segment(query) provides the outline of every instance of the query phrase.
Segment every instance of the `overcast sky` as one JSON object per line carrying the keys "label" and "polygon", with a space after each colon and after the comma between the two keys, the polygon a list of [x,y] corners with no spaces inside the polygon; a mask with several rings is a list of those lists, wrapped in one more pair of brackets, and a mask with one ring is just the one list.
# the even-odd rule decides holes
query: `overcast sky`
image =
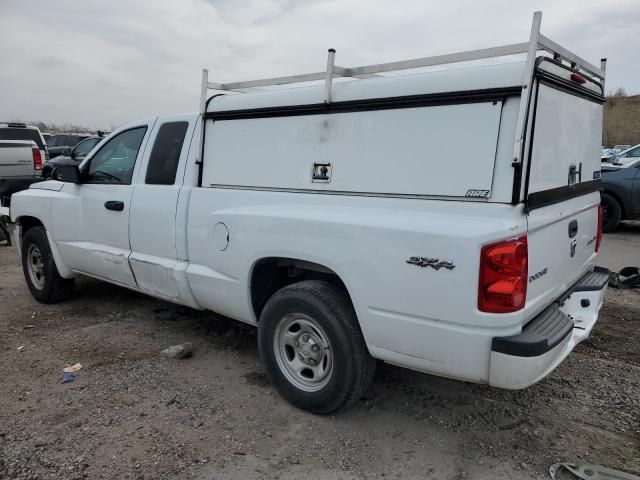
{"label": "overcast sky", "polygon": [[533,10],[543,10],[542,33],[598,65],[600,57],[608,57],[607,91],[622,87],[629,93],[640,94],[639,30],[640,4],[639,0],[485,0],[481,1],[371,0],[175,0],[0,0],[0,120],[41,120],[47,122],[80,124],[96,128],[107,128],[148,116],[197,111],[201,68],[209,68],[212,81],[223,82],[324,70],[327,47],[337,48],[336,65],[351,66],[412,58],[528,40]]}

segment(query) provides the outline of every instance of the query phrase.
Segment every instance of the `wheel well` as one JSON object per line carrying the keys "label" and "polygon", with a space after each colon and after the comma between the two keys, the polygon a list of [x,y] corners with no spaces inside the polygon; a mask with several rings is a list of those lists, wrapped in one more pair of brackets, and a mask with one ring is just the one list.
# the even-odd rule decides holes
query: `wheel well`
{"label": "wheel well", "polygon": [[258,319],[266,303],[275,292],[288,285],[306,280],[324,280],[331,283],[344,290],[349,298],[348,290],[338,275],[332,270],[320,264],[291,258],[272,257],[262,259],[256,263],[252,271],[250,285],[251,302],[256,319]]}
{"label": "wheel well", "polygon": [[618,195],[612,191],[608,190],[602,190],[602,193],[604,193],[614,198],[618,203],[620,207],[621,211],[621,220],[625,220],[626,218],[626,214],[625,207],[624,203]]}
{"label": "wheel well", "polygon": [[35,217],[27,216],[22,216],[17,219],[16,223],[21,226],[21,233],[22,237],[30,228],[41,226],[44,226],[40,220]]}

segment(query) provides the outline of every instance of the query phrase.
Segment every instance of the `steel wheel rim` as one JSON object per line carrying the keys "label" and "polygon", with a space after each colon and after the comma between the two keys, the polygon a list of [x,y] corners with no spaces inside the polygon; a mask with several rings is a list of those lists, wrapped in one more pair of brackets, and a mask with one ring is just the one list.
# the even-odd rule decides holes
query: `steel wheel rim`
{"label": "steel wheel rim", "polygon": [[280,370],[290,383],[297,388],[306,392],[317,392],[326,386],[330,380],[333,367],[333,356],[331,346],[327,335],[317,322],[307,315],[296,313],[284,316],[277,324],[274,337],[274,349],[276,360]]}
{"label": "steel wheel rim", "polygon": [[44,288],[45,280],[44,265],[42,255],[39,249],[36,245],[30,245],[27,254],[27,268],[31,282],[38,290],[42,290]]}

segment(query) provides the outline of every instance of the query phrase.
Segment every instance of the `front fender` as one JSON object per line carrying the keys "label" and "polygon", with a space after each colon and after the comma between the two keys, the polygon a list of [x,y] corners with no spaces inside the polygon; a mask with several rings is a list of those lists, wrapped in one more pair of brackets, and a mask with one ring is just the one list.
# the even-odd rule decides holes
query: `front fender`
{"label": "front fender", "polygon": [[56,243],[51,235],[51,218],[52,198],[59,192],[46,189],[29,189],[18,193],[12,196],[10,214],[12,221],[16,223],[16,229],[14,235],[15,243],[17,247],[19,255],[21,259],[21,247],[24,230],[24,225],[28,225],[38,224],[42,225],[45,229],[54,261],[61,277],[66,278],[73,278],[76,276],[63,259],[60,253]]}

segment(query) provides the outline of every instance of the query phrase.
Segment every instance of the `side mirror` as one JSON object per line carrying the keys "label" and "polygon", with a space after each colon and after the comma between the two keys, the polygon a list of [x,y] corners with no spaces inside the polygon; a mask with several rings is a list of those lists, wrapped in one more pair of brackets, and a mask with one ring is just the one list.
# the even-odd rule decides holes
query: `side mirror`
{"label": "side mirror", "polygon": [[51,174],[52,179],[64,182],[71,183],[79,184],[81,183],[80,179],[81,177],[79,169],[77,165],[62,165],[54,168]]}
{"label": "side mirror", "polygon": [[72,150],[70,148],[66,148],[62,150],[62,155],[70,157],[72,157]]}

